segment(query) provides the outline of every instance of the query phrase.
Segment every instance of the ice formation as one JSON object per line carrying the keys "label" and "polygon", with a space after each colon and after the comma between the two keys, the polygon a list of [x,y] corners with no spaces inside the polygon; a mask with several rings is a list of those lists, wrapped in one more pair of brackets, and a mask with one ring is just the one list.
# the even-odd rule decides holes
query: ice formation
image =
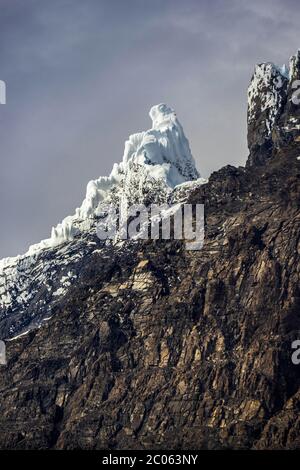
{"label": "ice formation", "polygon": [[21,257],[9,258],[0,261],[0,275],[7,266],[15,266],[22,260],[36,255],[42,250],[58,246],[68,241],[72,241],[76,235],[89,229],[96,215],[99,204],[108,198],[115,188],[117,192],[126,194],[138,192],[141,188],[136,186],[136,182],[139,181],[139,187],[143,184],[158,183],[171,191],[175,186],[191,180],[197,180],[199,177],[188,141],[173,109],[164,104],[160,104],[152,107],[149,114],[152,121],[152,126],[150,130],[131,135],[125,144],[123,159],[119,164],[114,164],[111,174],[107,177],[101,177],[88,183],[87,187],[86,196],[80,208],[77,208],[74,215],[65,218],[62,222],[52,229],[50,238],[30,247],[27,253]]}

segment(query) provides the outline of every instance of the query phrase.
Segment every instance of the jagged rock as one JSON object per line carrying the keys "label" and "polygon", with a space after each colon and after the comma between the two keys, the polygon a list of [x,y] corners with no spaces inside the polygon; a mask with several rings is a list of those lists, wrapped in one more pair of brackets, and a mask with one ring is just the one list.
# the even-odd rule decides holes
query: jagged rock
{"label": "jagged rock", "polygon": [[289,69],[285,66],[280,68],[272,63],[265,63],[257,65],[256,67],[248,89],[248,145],[250,153],[247,165],[265,165],[266,159],[271,158],[274,147],[280,148],[283,143],[287,143],[296,139],[300,136],[300,114],[299,105],[294,103],[292,98],[300,87],[296,82],[300,77],[300,50],[295,56],[290,57]]}

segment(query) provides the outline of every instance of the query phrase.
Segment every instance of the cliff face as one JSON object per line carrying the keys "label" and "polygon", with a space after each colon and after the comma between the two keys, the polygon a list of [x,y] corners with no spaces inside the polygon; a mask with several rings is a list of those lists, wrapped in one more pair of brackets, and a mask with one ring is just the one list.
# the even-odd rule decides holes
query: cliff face
{"label": "cliff face", "polygon": [[[152,241],[122,244],[92,252],[82,258],[76,281],[52,311],[53,317],[38,329],[7,343],[8,366],[0,368],[0,448],[113,448],[122,449],[141,448],[196,449],[241,448],[300,448],[300,366],[293,365],[291,344],[300,334],[299,242],[300,214],[300,144],[296,129],[288,133],[281,127],[267,136],[269,142],[265,148],[259,131],[257,137],[250,124],[250,156],[246,168],[226,167],[211,175],[208,183],[190,190],[187,202],[205,204],[206,234],[204,249],[188,252],[181,241]],[[255,102],[263,97],[259,92]]]}

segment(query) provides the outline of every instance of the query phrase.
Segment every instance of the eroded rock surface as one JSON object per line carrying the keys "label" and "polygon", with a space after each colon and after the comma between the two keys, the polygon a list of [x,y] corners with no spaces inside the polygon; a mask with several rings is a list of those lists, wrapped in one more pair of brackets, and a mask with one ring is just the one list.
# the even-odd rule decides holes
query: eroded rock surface
{"label": "eroded rock surface", "polygon": [[194,190],[190,197],[191,202],[204,202],[206,210],[206,242],[202,251],[188,252],[182,242],[142,242],[110,249],[83,259],[80,274],[71,291],[58,306],[55,315],[40,328],[7,344],[8,367],[1,367],[0,384],[1,427],[0,438],[1,448],[219,448],[299,448],[299,399],[300,369],[291,362],[291,342],[299,337],[300,323],[299,261],[300,179],[298,156],[299,144],[294,142],[275,151],[267,166],[247,169],[227,167],[212,175],[208,184]]}

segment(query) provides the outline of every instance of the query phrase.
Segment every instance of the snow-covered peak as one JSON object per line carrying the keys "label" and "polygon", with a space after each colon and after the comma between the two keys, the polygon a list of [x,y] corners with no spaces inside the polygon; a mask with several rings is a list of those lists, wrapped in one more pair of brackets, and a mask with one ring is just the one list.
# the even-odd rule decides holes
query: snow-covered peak
{"label": "snow-covered peak", "polygon": [[[90,181],[87,186],[86,196],[81,206],[77,208],[74,215],[67,217],[52,230],[50,238],[30,247],[29,251],[22,256],[0,260],[0,329],[3,338],[12,338],[39,326],[53,315],[53,309],[80,276],[83,260],[101,251],[103,245],[97,238],[97,229],[103,208],[102,203],[119,205],[123,203],[134,204],[169,203],[180,203],[186,200],[190,191],[197,185],[203,184],[207,180],[200,179],[190,149],[188,141],[173,109],[162,103],[150,109],[152,125],[149,130],[131,135],[126,142],[122,161],[114,164],[110,175]],[[123,249],[116,236],[114,250]]]}
{"label": "snow-covered peak", "polygon": [[[131,135],[126,142],[122,162],[114,164],[111,174],[107,177],[101,177],[88,183],[86,195],[81,207],[77,208],[74,215],[65,218],[62,222],[52,229],[50,238],[30,247],[28,252],[22,257],[33,256],[45,249],[58,246],[68,241],[72,241],[76,235],[91,229],[97,216],[99,205],[106,200],[116,202],[124,197],[133,202],[146,203],[146,195],[152,194],[153,198],[164,198],[172,191],[174,187],[185,182],[198,179],[199,175],[186,137],[174,110],[165,104],[160,104],[152,107],[149,114],[152,121],[152,126],[149,130]],[[0,261],[0,275],[5,267],[17,263],[20,257]]]}
{"label": "snow-covered peak", "polygon": [[256,120],[258,115],[265,111],[267,115],[265,121],[268,135],[270,133],[275,120],[276,116],[281,104],[281,89],[286,85],[288,73],[285,65],[280,68],[269,62],[256,65],[253,76],[248,89],[248,121]]}
{"label": "snow-covered peak", "polygon": [[172,127],[173,122],[174,123],[178,126],[178,121],[174,110],[163,103],[161,103],[161,104],[153,106],[150,110],[149,115],[152,121],[152,129],[161,130],[162,130],[167,127]]}
{"label": "snow-covered peak", "polygon": [[[199,175],[195,167],[195,163],[191,153],[188,141],[173,109],[164,104],[159,104],[151,108],[149,114],[152,121],[152,128],[147,131],[131,135],[125,145],[122,171],[133,163],[145,166],[152,177],[157,178],[163,178],[171,188],[185,181],[196,179]],[[161,167],[154,168],[159,165]]]}
{"label": "snow-covered peak", "polygon": [[151,129],[130,135],[125,144],[122,162],[114,165],[111,174],[107,177],[101,177],[88,183],[86,197],[81,207],[76,210],[75,218],[82,220],[92,217],[96,214],[98,205],[111,196],[112,191],[129,199],[132,192],[135,196],[135,202],[144,203],[144,190],[147,190],[157,183],[166,190],[171,190],[177,185],[187,181],[198,179],[199,175],[186,137],[174,110],[165,104],[160,104],[152,107],[149,113],[152,123]]}

